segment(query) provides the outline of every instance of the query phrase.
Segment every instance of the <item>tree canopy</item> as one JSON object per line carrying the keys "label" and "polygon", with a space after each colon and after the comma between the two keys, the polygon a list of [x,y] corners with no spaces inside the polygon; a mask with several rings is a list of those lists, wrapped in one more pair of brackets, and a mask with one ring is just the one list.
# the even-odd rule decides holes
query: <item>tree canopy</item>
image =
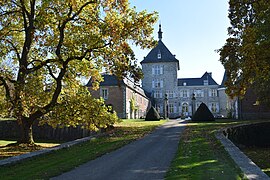
{"label": "tree canopy", "polygon": [[224,66],[227,73],[227,80],[226,84],[228,88],[227,92],[231,97],[236,96],[241,96],[245,94],[247,88],[253,88],[256,90],[259,100],[270,104],[270,49],[270,1],[266,0],[229,0],[229,17],[231,25],[228,29],[229,38],[226,41],[225,45],[220,49],[218,51],[220,55],[220,60]]}
{"label": "tree canopy", "polygon": [[[117,116],[106,114],[102,100],[94,100],[85,87],[81,85],[80,77],[92,77],[94,88],[98,88],[98,83],[103,80],[99,72],[106,71],[121,78],[131,76],[138,81],[142,76],[142,71],[136,64],[135,56],[131,48],[131,44],[145,48],[151,48],[155,42],[152,37],[153,25],[157,19],[157,12],[149,13],[145,11],[137,12],[135,8],[130,8],[128,0],[28,0],[0,0],[0,105],[1,109],[0,114],[15,117],[22,128],[21,142],[31,143],[31,128],[34,120],[42,120],[55,125],[59,123],[71,125],[82,123],[89,128],[103,127],[114,122]],[[105,118],[93,119],[97,118],[97,113]]]}

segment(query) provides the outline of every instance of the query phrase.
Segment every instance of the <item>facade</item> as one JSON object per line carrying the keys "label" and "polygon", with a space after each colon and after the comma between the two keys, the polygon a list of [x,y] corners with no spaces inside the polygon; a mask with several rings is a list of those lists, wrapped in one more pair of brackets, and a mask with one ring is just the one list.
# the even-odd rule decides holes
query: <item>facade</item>
{"label": "facade", "polygon": [[226,93],[226,88],[225,83],[227,79],[226,71],[225,71],[222,82],[218,89],[219,103],[220,107],[219,111],[221,116],[231,118],[235,117],[234,103],[234,99],[231,99]]}
{"label": "facade", "polygon": [[104,81],[100,83],[100,87],[97,91],[92,89],[92,83],[91,78],[86,86],[88,87],[93,97],[97,98],[102,97],[105,101],[106,105],[110,105],[116,112],[119,118],[130,119],[144,117],[150,105],[150,101],[144,92],[144,90],[137,86],[131,81],[127,79],[122,80],[118,80],[116,76],[103,74]]}
{"label": "facade", "polygon": [[145,57],[141,63],[144,75],[144,79],[142,81],[142,87],[146,92],[150,93],[153,100],[153,104],[162,116],[171,118],[192,116],[192,115],[203,101],[207,105],[209,109],[214,115],[218,116],[221,112],[224,113],[226,108],[223,101],[227,100],[221,100],[219,94],[221,91],[220,87],[215,81],[212,77],[212,73],[205,72],[202,77],[196,78],[183,78],[177,79],[177,73],[179,69],[180,71],[179,61],[169,50],[162,41],[162,35],[161,26],[160,24],[158,35],[159,38],[158,45],[149,52],[149,54]]}

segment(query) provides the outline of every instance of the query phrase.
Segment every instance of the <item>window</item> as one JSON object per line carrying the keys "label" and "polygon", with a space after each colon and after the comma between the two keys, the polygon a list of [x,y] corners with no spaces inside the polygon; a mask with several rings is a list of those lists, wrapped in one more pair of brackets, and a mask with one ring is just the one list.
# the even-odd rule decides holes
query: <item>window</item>
{"label": "window", "polygon": [[210,105],[210,109],[212,113],[214,113],[218,112],[218,104],[214,102],[209,104]]}
{"label": "window", "polygon": [[204,96],[203,91],[204,90],[198,89],[194,91],[195,97],[203,97]]}
{"label": "window", "polygon": [[204,80],[203,83],[203,85],[208,85],[208,83],[209,85],[208,80]]}
{"label": "window", "polygon": [[162,94],[159,90],[155,90],[157,91],[154,91],[154,98],[162,98]]}
{"label": "window", "polygon": [[188,97],[188,95],[187,90],[183,90],[183,97]]}
{"label": "window", "polygon": [[213,97],[217,97],[217,90],[215,89],[211,89],[210,92],[210,96]]}
{"label": "window", "polygon": [[163,66],[161,65],[153,65],[152,68],[152,74],[154,75],[158,75],[163,74]]}
{"label": "window", "polygon": [[157,79],[153,79],[152,84],[152,88],[163,88],[163,80]]}
{"label": "window", "polygon": [[168,98],[174,98],[175,96],[175,92],[173,91],[166,91],[166,92],[168,96]]}
{"label": "window", "polygon": [[174,113],[174,104],[169,104],[169,113]]}
{"label": "window", "polygon": [[180,93],[180,97],[189,97],[189,91],[187,90],[181,90]]}
{"label": "window", "polygon": [[187,104],[186,102],[182,104],[182,112],[185,116],[188,112],[188,105],[189,107],[188,102]]}
{"label": "window", "polygon": [[161,59],[161,54],[159,50],[158,55],[158,59]]}
{"label": "window", "polygon": [[102,88],[101,91],[101,97],[104,99],[108,99],[108,89],[106,88]]}

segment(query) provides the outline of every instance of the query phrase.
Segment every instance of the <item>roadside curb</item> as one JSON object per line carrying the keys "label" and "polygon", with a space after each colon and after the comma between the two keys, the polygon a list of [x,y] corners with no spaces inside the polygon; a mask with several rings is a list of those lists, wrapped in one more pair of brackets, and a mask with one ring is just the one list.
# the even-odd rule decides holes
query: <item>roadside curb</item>
{"label": "roadside curb", "polygon": [[250,159],[236,146],[227,138],[224,136],[223,131],[227,130],[226,129],[222,129],[218,131],[217,131],[215,135],[218,140],[223,144],[225,150],[227,151],[234,161],[240,168],[246,177],[250,180],[268,180],[270,179],[268,175],[267,175]]}

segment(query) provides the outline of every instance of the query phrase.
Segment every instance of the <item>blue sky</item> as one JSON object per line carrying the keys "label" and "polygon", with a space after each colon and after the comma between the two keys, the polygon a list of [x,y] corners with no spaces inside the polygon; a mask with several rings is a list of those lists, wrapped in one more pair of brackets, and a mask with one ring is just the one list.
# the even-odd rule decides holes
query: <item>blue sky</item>
{"label": "blue sky", "polygon": [[[229,27],[228,10],[229,6],[227,0],[130,0],[131,6],[136,6],[137,11],[146,10],[149,12],[156,11],[159,13],[159,19],[157,23],[154,27],[155,29],[153,34],[156,40],[158,39],[157,33],[159,23],[161,22],[163,34],[163,38],[162,40],[167,47],[176,57],[180,62],[180,70],[178,74],[178,78],[192,78],[201,77],[206,72],[212,72],[212,76],[219,85],[223,79],[224,69],[219,60],[219,55],[215,51],[223,46],[227,37],[227,28]],[[138,48],[134,48],[136,58],[140,61],[147,55],[150,50],[142,50]]]}

